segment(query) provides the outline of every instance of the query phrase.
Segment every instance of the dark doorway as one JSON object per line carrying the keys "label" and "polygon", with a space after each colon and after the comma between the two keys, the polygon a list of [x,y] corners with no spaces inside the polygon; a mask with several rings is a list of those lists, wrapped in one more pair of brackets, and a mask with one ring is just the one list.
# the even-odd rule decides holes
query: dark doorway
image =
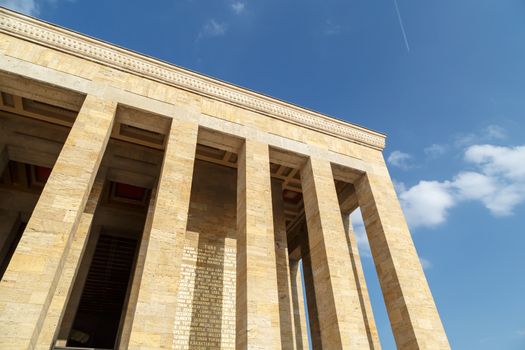
{"label": "dark doorway", "polygon": [[68,339],[67,346],[113,349],[118,335],[121,319],[127,296],[137,248],[137,239],[114,236],[102,233],[99,237],[74,322]]}

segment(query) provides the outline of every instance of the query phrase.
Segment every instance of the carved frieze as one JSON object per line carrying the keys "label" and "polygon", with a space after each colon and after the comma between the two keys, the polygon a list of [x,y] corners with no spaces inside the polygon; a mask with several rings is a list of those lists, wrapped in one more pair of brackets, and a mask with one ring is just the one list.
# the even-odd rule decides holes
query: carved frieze
{"label": "carved frieze", "polygon": [[155,80],[245,108],[252,110],[283,120],[378,149],[383,149],[385,145],[385,136],[367,129],[311,111],[217,80],[127,50],[36,20],[0,8],[0,31],[15,36],[74,55],[151,79]]}

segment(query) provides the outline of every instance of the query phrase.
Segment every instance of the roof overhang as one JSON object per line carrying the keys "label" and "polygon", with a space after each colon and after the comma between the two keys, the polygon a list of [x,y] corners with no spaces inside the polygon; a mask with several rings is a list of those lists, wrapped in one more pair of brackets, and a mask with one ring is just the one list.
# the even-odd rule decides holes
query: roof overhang
{"label": "roof overhang", "polygon": [[386,135],[313,111],[206,76],[96,39],[0,7],[0,32],[42,45],[54,49],[124,71],[208,97],[251,110],[282,120],[369,147],[380,150],[384,149]]}

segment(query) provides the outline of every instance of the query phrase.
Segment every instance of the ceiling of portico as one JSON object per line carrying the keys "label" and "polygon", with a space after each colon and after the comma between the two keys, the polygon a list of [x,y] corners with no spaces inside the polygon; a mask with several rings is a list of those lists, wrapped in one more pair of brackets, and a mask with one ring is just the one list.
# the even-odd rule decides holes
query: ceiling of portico
{"label": "ceiling of portico", "polygon": [[[49,87],[51,93],[44,94],[40,87],[35,89],[31,86],[25,85],[27,89],[41,92],[33,95],[26,93],[18,94],[7,84],[5,89],[2,81],[0,88],[0,109],[5,117],[6,123],[16,129],[10,130],[17,135],[15,144],[11,144],[12,149],[21,150],[33,141],[47,146],[34,146],[54,153],[47,163],[41,153],[32,155],[26,149],[24,156],[30,162],[44,166],[51,166],[67,136],[68,130],[73,124],[80,107],[83,97]],[[165,117],[133,109],[123,106],[118,106],[115,125],[111,136],[112,154],[107,159],[104,165],[110,168],[108,173],[111,181],[127,183],[150,189],[154,186],[162,161],[162,154],[170,128],[170,120]],[[301,232],[305,221],[300,172],[307,159],[305,156],[277,148],[270,148],[270,161],[269,168],[272,178],[278,179],[282,184],[286,225],[291,239]],[[236,137],[200,127],[196,152],[196,159],[231,168],[237,168],[238,153],[244,141]],[[363,173],[334,165],[333,170],[336,188],[342,209],[346,210],[356,206],[355,192],[352,185]],[[56,96],[61,96],[67,101],[58,105],[54,103]],[[14,119],[21,117],[18,122]]]}

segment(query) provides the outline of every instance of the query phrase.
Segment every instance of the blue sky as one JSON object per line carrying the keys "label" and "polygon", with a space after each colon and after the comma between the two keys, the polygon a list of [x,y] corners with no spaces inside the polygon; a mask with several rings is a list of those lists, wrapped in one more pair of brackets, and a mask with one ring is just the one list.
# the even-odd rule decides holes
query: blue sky
{"label": "blue sky", "polygon": [[[386,133],[388,137],[385,153],[419,253],[424,262],[425,271],[451,343],[454,349],[525,349],[525,233],[525,17],[525,2],[518,0],[423,0],[419,1],[397,0],[407,39],[405,44],[394,0],[298,1],[213,0],[145,1],[0,0],[0,4],[18,9],[37,17],[209,75]],[[366,275],[384,350],[395,348],[358,213],[353,219],[360,239]]]}

